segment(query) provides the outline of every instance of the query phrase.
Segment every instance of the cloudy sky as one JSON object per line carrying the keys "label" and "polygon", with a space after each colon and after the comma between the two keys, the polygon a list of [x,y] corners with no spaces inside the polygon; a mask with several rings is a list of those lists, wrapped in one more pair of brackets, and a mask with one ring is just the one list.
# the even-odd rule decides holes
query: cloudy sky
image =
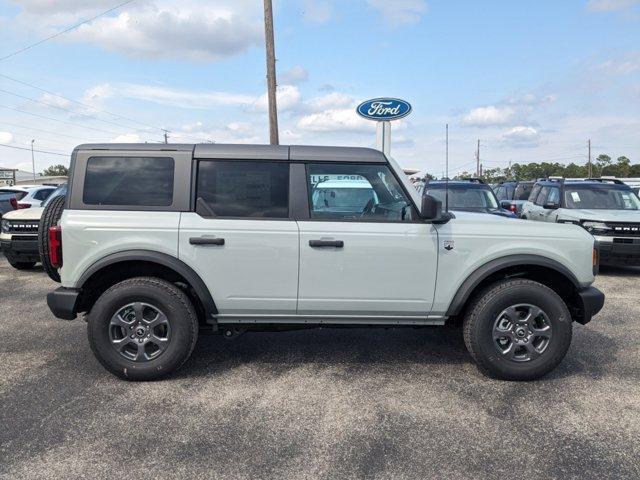
{"label": "cloudy sky", "polygon": [[[419,0],[274,0],[281,143],[375,146],[375,125],[356,116],[354,107],[364,99],[381,96],[401,97],[412,103],[415,112],[393,125],[392,155],[404,166],[421,168],[440,175],[444,167],[444,124],[450,123],[451,171],[473,169],[475,144],[479,138],[484,168],[531,161],[586,162],[587,139],[592,138],[595,154],[625,155],[640,163],[640,0],[539,0],[533,1]],[[31,170],[29,143],[35,139],[37,169],[68,161],[68,154],[79,142],[160,141],[165,128],[172,142],[264,143],[268,141],[262,14],[262,0],[135,0],[36,47],[5,58],[20,49],[106,11],[125,0],[0,0],[0,166]]]}

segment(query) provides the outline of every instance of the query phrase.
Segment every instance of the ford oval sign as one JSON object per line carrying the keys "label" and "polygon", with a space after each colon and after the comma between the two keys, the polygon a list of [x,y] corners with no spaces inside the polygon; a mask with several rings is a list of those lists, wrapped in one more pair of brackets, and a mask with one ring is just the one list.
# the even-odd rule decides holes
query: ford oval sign
{"label": "ford oval sign", "polygon": [[377,121],[390,121],[402,118],[410,114],[412,110],[411,104],[403,100],[394,98],[375,98],[377,99],[368,100],[360,104],[357,108],[357,113],[361,116],[367,119]]}

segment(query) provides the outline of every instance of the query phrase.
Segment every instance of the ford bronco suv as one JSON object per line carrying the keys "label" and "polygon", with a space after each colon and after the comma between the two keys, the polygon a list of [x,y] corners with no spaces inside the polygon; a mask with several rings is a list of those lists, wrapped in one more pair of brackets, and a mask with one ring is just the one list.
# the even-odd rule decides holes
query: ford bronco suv
{"label": "ford bronco suv", "polygon": [[640,200],[631,187],[617,179],[596,179],[576,180],[550,179],[537,182],[528,201],[523,208],[522,216],[526,219],[545,222],[568,223],[581,226],[595,237],[596,245],[599,252],[601,265],[616,265],[640,266]]}
{"label": "ford bronco suv", "polygon": [[[48,295],[48,305],[56,317],[70,320],[85,312],[90,346],[102,365],[124,379],[149,380],[174,372],[191,354],[200,330],[210,330],[230,338],[248,330],[280,330],[324,326],[420,327],[463,322],[463,337],[470,353],[482,371],[501,379],[524,380],[541,377],[560,363],[570,345],[573,321],[585,324],[603,307],[604,295],[592,286],[597,265],[592,235],[576,225],[543,224],[468,212],[443,213],[440,202],[428,195],[421,196],[411,185],[399,165],[379,151],[363,148],[297,146],[104,144],[77,146],[72,155],[69,189],[59,222],[49,229],[49,261],[59,269],[62,286]],[[345,178],[367,194],[337,191]]]}

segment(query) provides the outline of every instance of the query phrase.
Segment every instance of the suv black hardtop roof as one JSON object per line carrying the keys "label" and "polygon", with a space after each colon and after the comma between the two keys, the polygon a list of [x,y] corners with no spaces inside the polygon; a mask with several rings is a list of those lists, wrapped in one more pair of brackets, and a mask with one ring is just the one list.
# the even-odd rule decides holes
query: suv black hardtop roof
{"label": "suv black hardtop roof", "polygon": [[592,186],[600,186],[607,183],[614,185],[630,187],[622,181],[618,179],[597,178],[577,179],[551,178],[547,179],[539,179],[536,183],[536,185],[547,186],[556,186],[564,184]]}
{"label": "suv black hardtop roof", "polygon": [[447,185],[450,187],[466,187],[472,189],[492,189],[489,185],[478,179],[460,179],[456,180],[432,180],[424,184],[426,189],[427,189],[431,186],[443,187]]}
{"label": "suv black hardtop roof", "polygon": [[507,185],[516,185],[516,186],[520,184],[530,184],[532,185],[536,183],[536,181],[530,180],[523,180],[519,181],[515,180],[511,180],[507,181],[499,182],[498,186]]}
{"label": "suv black hardtop roof", "polygon": [[153,152],[192,151],[194,158],[203,159],[217,158],[222,159],[303,161],[305,160],[314,161],[341,162],[386,163],[387,159],[382,152],[371,148],[357,147],[273,145],[225,144],[161,144],[139,143],[108,143],[104,144],[84,144],[76,147],[75,151],[149,151]]}

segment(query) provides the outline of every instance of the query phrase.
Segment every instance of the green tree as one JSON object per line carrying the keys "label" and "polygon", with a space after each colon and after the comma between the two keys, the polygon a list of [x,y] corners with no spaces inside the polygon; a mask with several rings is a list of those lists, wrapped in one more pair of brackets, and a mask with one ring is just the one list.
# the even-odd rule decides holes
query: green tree
{"label": "green tree", "polygon": [[67,167],[61,164],[57,164],[59,165],[55,165],[47,167],[41,174],[43,176],[68,176],[69,171]]}

